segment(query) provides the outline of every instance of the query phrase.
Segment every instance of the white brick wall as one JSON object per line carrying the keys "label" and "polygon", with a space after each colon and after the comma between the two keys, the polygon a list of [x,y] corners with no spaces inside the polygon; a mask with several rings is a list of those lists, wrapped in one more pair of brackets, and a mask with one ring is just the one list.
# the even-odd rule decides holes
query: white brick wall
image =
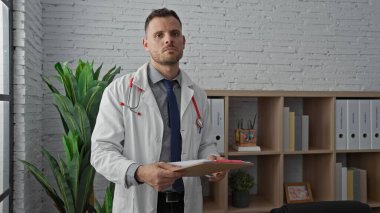
{"label": "white brick wall", "polygon": [[[32,138],[36,141],[42,136],[42,142],[50,150],[59,152],[62,148],[61,143],[62,128],[56,111],[51,104],[51,96],[44,85],[41,97],[41,84],[39,76],[41,69],[46,76],[55,74],[53,66],[57,61],[76,60],[81,58],[95,61],[97,65],[104,61],[104,69],[116,65],[122,66],[123,73],[132,72],[149,59],[148,55],[141,46],[141,38],[144,34],[143,27],[145,19],[153,8],[167,7],[176,10],[183,23],[183,31],[187,41],[184,57],[181,62],[181,67],[201,86],[207,89],[295,90],[352,90],[359,91],[380,90],[380,1],[374,0],[217,0],[131,0],[127,1],[121,0],[48,0],[34,1],[18,0],[14,2],[16,11],[14,15],[16,55],[15,62],[15,104],[15,112],[20,114],[22,119],[16,124],[16,155],[25,156],[40,153],[25,144],[26,139]],[[16,180],[22,186],[17,186],[20,193],[15,196],[15,206],[21,210],[34,201],[29,194],[24,194],[23,172],[20,166],[15,167],[21,170],[16,172]],[[44,212],[50,212],[50,200],[44,197]],[[24,116],[28,109],[33,113],[30,117]],[[97,184],[97,191],[104,187]],[[41,123],[41,110],[44,111]],[[101,196],[103,192],[98,192],[97,197]],[[35,202],[37,209],[40,204]]]}
{"label": "white brick wall", "polygon": [[34,163],[40,167],[42,166],[41,161],[40,147],[42,138],[42,107],[43,101],[40,74],[42,74],[42,33],[42,7],[39,1],[14,0],[13,4],[14,10],[13,17],[14,25],[13,29],[14,35],[14,87],[14,185],[14,212],[40,212],[42,204],[41,200],[42,189],[31,174],[26,172],[26,168],[18,161],[21,159]]}

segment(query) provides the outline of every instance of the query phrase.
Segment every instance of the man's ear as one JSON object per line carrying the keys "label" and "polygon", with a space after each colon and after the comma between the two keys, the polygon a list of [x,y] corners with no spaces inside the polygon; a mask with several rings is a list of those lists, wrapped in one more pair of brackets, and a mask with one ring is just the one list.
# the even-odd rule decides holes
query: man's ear
{"label": "man's ear", "polygon": [[185,49],[186,39],[184,35],[183,36],[182,34],[183,38],[183,45]]}
{"label": "man's ear", "polygon": [[148,44],[148,42],[146,38],[144,38],[146,37],[142,38],[142,42],[143,46],[146,51],[149,51]]}

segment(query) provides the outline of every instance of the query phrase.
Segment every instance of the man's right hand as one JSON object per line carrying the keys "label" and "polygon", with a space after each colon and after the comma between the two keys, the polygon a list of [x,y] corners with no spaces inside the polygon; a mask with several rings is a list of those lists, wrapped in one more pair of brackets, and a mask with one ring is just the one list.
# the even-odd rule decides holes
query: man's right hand
{"label": "man's right hand", "polygon": [[173,184],[175,180],[182,177],[182,174],[178,172],[174,172],[170,170],[177,168],[177,166],[163,162],[157,162],[159,163],[148,164],[139,166],[135,174],[136,181],[143,182],[147,184],[148,184],[158,191],[162,191],[169,187]]}

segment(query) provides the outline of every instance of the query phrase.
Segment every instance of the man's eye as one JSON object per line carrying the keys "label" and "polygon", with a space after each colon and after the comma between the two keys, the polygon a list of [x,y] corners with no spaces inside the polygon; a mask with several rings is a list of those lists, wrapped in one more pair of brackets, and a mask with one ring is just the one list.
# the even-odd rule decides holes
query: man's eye
{"label": "man's eye", "polygon": [[163,34],[159,33],[157,34],[156,35],[155,33],[154,38],[162,38],[163,36]]}
{"label": "man's eye", "polygon": [[173,31],[172,36],[177,37],[181,36],[180,35],[180,32],[174,32]]}

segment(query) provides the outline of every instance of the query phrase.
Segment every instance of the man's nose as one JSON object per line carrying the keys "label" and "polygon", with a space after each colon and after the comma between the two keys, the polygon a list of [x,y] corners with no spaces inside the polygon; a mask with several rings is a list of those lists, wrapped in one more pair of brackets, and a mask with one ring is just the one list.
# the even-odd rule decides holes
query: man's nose
{"label": "man's nose", "polygon": [[169,44],[173,43],[173,37],[169,35],[166,35],[165,38],[165,44]]}

